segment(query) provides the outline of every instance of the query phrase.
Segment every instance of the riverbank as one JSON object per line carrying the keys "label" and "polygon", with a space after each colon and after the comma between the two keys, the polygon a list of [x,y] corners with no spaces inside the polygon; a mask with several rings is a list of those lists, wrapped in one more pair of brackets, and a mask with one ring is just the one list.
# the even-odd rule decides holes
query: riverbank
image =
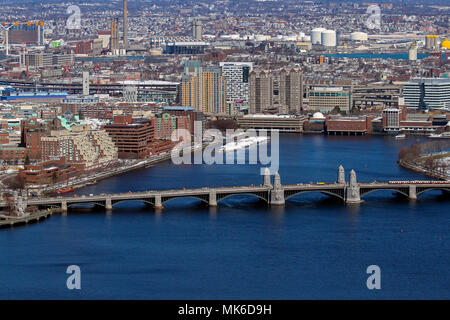
{"label": "riverbank", "polygon": [[151,157],[147,159],[125,166],[106,171],[104,171],[94,174],[88,176],[75,178],[62,183],[53,184],[53,185],[38,186],[34,186],[28,187],[29,192],[35,192],[39,194],[53,194],[58,190],[64,188],[69,188],[78,189],[84,187],[90,183],[96,183],[99,181],[103,180],[122,174],[139,169],[151,166],[161,162],[166,161],[171,159],[171,153],[166,153],[161,155]]}
{"label": "riverbank", "polygon": [[425,170],[425,169],[403,161],[398,161],[398,164],[404,168],[411,170],[417,173],[423,174],[433,178],[436,178],[442,180],[450,180],[450,176],[439,174],[429,171]]}
{"label": "riverbank", "polygon": [[54,212],[51,210],[47,210],[41,212],[37,214],[33,214],[28,216],[22,217],[13,217],[2,215],[0,215],[0,218],[3,218],[3,220],[0,220],[0,228],[12,227],[16,226],[21,225],[38,222],[45,219],[49,218]]}

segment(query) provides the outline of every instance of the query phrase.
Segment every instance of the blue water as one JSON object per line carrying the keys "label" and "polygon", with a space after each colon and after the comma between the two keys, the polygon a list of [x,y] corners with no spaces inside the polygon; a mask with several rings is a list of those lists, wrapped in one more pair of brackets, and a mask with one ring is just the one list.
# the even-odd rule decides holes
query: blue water
{"label": "blue water", "polygon": [[[398,198],[389,191],[368,195],[360,206],[348,206],[319,194],[303,194],[289,200],[284,208],[271,208],[251,197],[237,196],[222,201],[217,209],[211,209],[192,199],[179,199],[166,203],[163,212],[156,212],[139,202],[121,203],[109,214],[97,209],[79,209],[64,216],[56,215],[38,224],[0,230],[0,299],[28,298],[33,299],[337,299],[450,299],[449,251],[450,201],[438,192],[426,193],[416,202]],[[399,179],[429,179],[403,169],[396,164],[397,152],[402,146],[411,144],[413,139],[400,141],[387,137],[334,137],[289,135],[281,138],[280,172],[283,183],[335,181],[338,164],[355,169],[360,181]],[[242,165],[194,165],[175,166],[167,162],[159,165],[102,181],[77,193],[82,194],[152,189],[255,184],[261,182],[258,166]],[[70,291],[66,287],[68,265],[80,265],[82,289]],[[368,290],[366,269],[370,264],[381,267],[381,290]]]}
{"label": "blue water", "polygon": [[[407,60],[410,58],[409,57],[408,53],[392,53],[388,54],[384,53],[377,54],[371,53],[350,53],[348,54],[326,54],[325,56],[333,58],[350,58],[361,59],[359,58],[366,59],[388,59],[403,60]],[[426,58],[430,55],[428,54],[423,54],[419,53],[418,56],[418,60]]]}

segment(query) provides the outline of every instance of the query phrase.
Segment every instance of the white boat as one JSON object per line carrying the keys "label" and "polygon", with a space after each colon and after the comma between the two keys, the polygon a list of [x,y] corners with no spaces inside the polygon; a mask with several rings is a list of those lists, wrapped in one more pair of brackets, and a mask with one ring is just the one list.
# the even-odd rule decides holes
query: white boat
{"label": "white boat", "polygon": [[254,144],[258,144],[263,143],[268,141],[268,137],[252,137],[248,138],[242,139],[237,142],[231,142],[219,148],[219,151],[224,152],[229,152],[237,150],[244,149]]}
{"label": "white boat", "polygon": [[450,137],[450,132],[444,132],[441,134],[431,134],[427,137],[429,138],[442,139],[449,139]]}
{"label": "white boat", "polygon": [[396,135],[395,138],[396,139],[405,139],[406,137],[406,135],[404,134],[398,134],[400,135]]}

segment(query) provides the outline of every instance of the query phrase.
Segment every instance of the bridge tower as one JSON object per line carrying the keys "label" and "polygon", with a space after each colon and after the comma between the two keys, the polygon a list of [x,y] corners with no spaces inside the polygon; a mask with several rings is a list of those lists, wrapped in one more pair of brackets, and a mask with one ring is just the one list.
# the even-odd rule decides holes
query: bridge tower
{"label": "bridge tower", "polygon": [[361,203],[360,190],[360,188],[357,182],[356,173],[354,170],[351,170],[350,175],[349,183],[346,189],[346,203]]}
{"label": "bridge tower", "polygon": [[284,189],[283,189],[280,176],[278,172],[276,172],[274,176],[274,182],[273,187],[270,193],[270,204],[273,205],[284,205],[285,203]]}
{"label": "bridge tower", "polygon": [[271,179],[270,170],[269,168],[265,168],[264,171],[264,186],[269,187],[273,186],[271,184]]}
{"label": "bridge tower", "polygon": [[338,169],[338,181],[337,179],[338,184],[344,184],[346,183],[345,176],[345,170],[343,166],[341,164]]}

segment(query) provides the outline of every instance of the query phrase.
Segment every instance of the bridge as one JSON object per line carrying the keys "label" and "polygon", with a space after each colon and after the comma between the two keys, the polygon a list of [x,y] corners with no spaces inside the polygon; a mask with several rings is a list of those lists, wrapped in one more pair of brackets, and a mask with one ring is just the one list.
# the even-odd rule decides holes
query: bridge
{"label": "bridge", "polygon": [[[210,187],[189,189],[134,192],[115,194],[107,194],[73,197],[54,197],[19,199],[27,206],[35,206],[45,208],[59,208],[65,213],[69,207],[79,204],[93,204],[105,207],[107,211],[112,210],[114,205],[126,201],[140,201],[148,204],[157,209],[163,209],[164,203],[177,198],[195,198],[210,206],[217,206],[220,201],[235,195],[248,195],[256,197],[268,204],[277,206],[284,205],[286,200],[302,193],[322,193],[339,199],[344,203],[350,204],[361,203],[365,195],[381,190],[390,190],[415,201],[419,195],[432,190],[440,190],[446,193],[450,193],[450,181],[415,181],[358,183],[355,171],[351,169],[347,183],[344,169],[341,165],[338,170],[337,181],[332,183],[306,184],[302,183],[282,185],[279,173],[275,174],[273,180],[268,169],[265,170],[263,184],[258,185],[209,188]],[[7,207],[6,201],[1,201],[0,207]]]}

